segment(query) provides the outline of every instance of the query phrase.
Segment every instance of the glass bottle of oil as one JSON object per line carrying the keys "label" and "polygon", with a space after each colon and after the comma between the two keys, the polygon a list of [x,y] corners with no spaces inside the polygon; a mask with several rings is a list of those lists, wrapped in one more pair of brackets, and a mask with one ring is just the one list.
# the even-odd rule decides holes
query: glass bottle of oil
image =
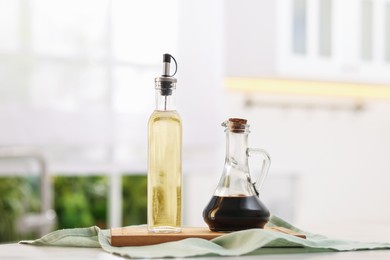
{"label": "glass bottle of oil", "polygon": [[162,76],[155,79],[156,96],[156,109],[149,118],[148,129],[148,228],[149,232],[160,233],[174,233],[181,232],[182,212],[182,126],[181,118],[175,108],[175,92],[177,79],[173,77],[176,72],[170,76],[170,69],[171,57],[175,62],[177,71],[177,65],[175,59],[169,54],[164,54],[163,59],[163,72]]}

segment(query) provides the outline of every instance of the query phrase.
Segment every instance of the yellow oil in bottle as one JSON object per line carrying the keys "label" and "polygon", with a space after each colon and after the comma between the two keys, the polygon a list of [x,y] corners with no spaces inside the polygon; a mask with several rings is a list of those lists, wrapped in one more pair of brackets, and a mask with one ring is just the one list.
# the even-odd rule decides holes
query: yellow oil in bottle
{"label": "yellow oil in bottle", "polygon": [[175,111],[161,111],[155,110],[149,119],[148,132],[149,147],[148,152],[148,229],[152,232],[181,232],[182,212],[181,206],[182,204],[182,167],[181,163],[182,131],[182,126],[179,114]]}

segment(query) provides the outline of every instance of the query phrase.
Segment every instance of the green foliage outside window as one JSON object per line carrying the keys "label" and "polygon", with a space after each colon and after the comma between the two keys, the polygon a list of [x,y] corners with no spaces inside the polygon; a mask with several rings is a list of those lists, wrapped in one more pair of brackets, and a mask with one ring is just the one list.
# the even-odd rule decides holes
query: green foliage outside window
{"label": "green foliage outside window", "polygon": [[81,227],[87,227],[95,225],[101,228],[107,228],[107,177],[103,176],[77,176],[72,177],[64,176],[56,176],[54,179],[54,200],[55,210],[57,214],[58,227],[59,229]]}
{"label": "green foliage outside window", "polygon": [[39,181],[38,177],[2,177],[0,180],[0,243],[6,242],[17,241],[21,239],[28,239],[34,237],[34,234],[26,234],[22,235],[15,231],[18,219],[23,216],[27,212],[36,212],[40,210],[39,191]]}
{"label": "green foliage outside window", "polygon": [[122,176],[122,191],[123,195],[122,206],[123,217],[122,218],[122,222],[124,226],[142,224],[146,224],[147,220],[147,177],[144,175],[131,175],[127,176]]}
{"label": "green foliage outside window", "polygon": [[[54,206],[57,216],[57,229],[81,227],[87,227],[95,225],[101,228],[107,228],[108,224],[107,218],[108,212],[108,177],[103,176],[56,176],[52,178],[53,184],[53,198]],[[14,242],[23,239],[32,239],[37,238],[37,234],[20,234],[16,231],[17,219],[27,212],[39,212],[40,208],[39,191],[39,177],[7,177],[5,178],[0,178],[0,243],[7,242]],[[122,219],[124,226],[128,225],[145,224],[147,219],[147,179],[145,175],[124,175],[122,178],[122,190],[123,194],[122,211],[123,212]]]}
{"label": "green foliage outside window", "polygon": [[[102,228],[107,228],[108,196],[107,197],[108,188],[108,178],[101,176],[94,176],[90,177],[54,177],[55,203],[55,208],[58,218],[58,228],[86,227],[96,225]],[[140,224],[145,224],[147,220],[147,179],[145,175],[124,175],[122,179],[122,222],[124,226]]]}

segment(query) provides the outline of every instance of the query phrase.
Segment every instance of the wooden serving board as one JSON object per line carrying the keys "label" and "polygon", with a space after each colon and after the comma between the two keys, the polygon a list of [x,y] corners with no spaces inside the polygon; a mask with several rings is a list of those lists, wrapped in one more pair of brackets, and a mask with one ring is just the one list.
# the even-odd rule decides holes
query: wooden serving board
{"label": "wooden serving board", "polygon": [[[110,232],[111,236],[110,242],[112,246],[139,246],[159,244],[162,243],[176,241],[188,238],[200,238],[210,240],[215,238],[228,233],[216,232],[212,232],[206,227],[187,227],[183,228],[181,233],[163,233],[159,234],[155,233],[149,233],[146,227],[123,227],[121,228],[111,228]],[[264,229],[272,230],[292,235],[303,238],[307,237],[303,234],[297,233],[293,231],[286,228],[280,227],[267,227]]]}

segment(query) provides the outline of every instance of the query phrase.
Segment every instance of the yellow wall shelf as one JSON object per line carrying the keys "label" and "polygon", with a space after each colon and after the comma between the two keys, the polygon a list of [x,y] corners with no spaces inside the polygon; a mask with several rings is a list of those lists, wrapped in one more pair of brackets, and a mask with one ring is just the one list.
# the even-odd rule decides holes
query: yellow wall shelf
{"label": "yellow wall shelf", "polygon": [[229,77],[225,79],[225,87],[229,90],[257,93],[258,92],[270,94],[291,95],[309,95],[316,96],[339,97],[343,97],[361,99],[383,99],[387,100],[390,99],[390,85],[380,84],[353,83],[349,82],[334,82],[320,81],[300,80],[288,79],[266,78],[245,78]]}

